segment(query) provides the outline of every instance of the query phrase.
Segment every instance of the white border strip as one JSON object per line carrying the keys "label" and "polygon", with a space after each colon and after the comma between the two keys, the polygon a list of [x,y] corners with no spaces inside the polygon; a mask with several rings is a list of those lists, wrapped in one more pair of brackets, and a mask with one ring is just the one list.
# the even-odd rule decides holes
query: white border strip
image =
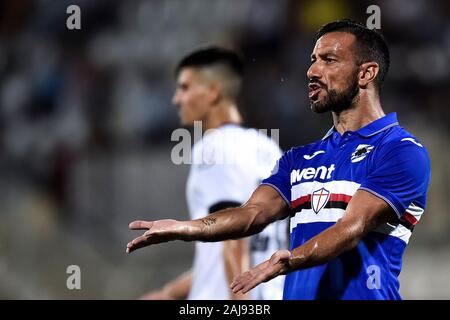
{"label": "white border strip", "polygon": [[343,194],[353,196],[356,191],[360,188],[360,184],[354,182],[343,180],[337,180],[324,183],[315,181],[302,183],[292,186],[291,190],[291,194],[292,202],[299,198],[310,194],[314,191],[319,189],[323,187],[332,193],[337,194]]}

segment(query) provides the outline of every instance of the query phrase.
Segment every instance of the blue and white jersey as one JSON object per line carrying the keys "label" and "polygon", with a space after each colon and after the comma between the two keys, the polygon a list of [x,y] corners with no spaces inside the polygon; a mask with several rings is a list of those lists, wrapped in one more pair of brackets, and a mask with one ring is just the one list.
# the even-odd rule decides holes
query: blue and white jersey
{"label": "blue and white jersey", "polygon": [[348,131],[341,135],[333,128],[320,140],[309,145],[292,148],[281,157],[271,176],[261,183],[274,187],[285,200],[292,210],[290,221],[291,243],[291,250],[301,245],[337,222],[345,213],[347,205],[357,190],[365,190],[386,201],[399,217],[395,223],[387,223],[366,235],[354,249],[341,255],[329,262],[318,266],[292,272],[286,276],[284,291],[284,299],[400,299],[398,278],[402,264],[402,257],[412,231],[424,211],[426,203],[426,194],[430,178],[430,163],[426,149],[419,141],[398,124],[396,114],[392,113],[369,124],[354,132]]}

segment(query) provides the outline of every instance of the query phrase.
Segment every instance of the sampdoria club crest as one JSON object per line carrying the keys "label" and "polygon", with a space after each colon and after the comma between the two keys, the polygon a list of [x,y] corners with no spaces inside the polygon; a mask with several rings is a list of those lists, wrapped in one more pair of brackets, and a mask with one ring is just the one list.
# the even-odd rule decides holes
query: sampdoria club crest
{"label": "sampdoria club crest", "polygon": [[352,153],[351,158],[351,162],[354,163],[358,162],[364,159],[371,151],[374,147],[370,145],[365,144],[361,144],[357,146],[356,150]]}

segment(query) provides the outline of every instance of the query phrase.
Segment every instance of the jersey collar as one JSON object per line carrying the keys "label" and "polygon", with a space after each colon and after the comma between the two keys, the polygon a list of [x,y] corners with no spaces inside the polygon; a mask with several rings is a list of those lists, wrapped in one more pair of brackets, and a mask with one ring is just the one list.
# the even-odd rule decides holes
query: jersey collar
{"label": "jersey collar", "polygon": [[[370,137],[379,133],[389,128],[394,126],[399,125],[396,113],[394,112],[372,122],[356,131],[360,135],[364,137]],[[337,131],[334,126],[326,133],[326,135],[321,139],[324,140],[331,136],[331,135]]]}

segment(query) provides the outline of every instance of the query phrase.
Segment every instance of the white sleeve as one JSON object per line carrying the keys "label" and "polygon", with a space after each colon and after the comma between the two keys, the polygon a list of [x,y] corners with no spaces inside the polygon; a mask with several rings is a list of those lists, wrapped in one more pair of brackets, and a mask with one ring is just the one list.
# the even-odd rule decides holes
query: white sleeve
{"label": "white sleeve", "polygon": [[203,177],[204,185],[203,199],[209,208],[214,205],[221,202],[237,202],[241,204],[245,203],[249,198],[262,179],[269,175],[276,161],[282,153],[279,148],[273,141],[266,137],[250,136],[248,134],[236,137],[230,142],[232,135],[224,136],[217,136],[209,141],[205,141],[203,148],[203,155],[204,159],[207,164],[200,169]]}
{"label": "white sleeve", "polygon": [[248,186],[248,178],[242,170],[243,169],[236,164],[214,164],[202,169],[206,171],[202,173],[208,178],[204,186],[205,190],[204,194],[205,198],[205,202],[208,208],[220,202],[236,202],[241,204],[247,201],[249,193],[251,193],[253,186]]}

